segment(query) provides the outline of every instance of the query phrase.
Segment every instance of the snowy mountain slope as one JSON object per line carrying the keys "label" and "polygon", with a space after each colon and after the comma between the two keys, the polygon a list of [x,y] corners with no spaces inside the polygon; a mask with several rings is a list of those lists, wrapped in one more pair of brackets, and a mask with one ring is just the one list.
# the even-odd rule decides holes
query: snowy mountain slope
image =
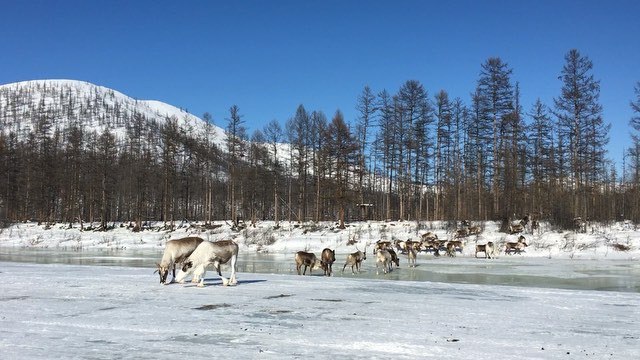
{"label": "snowy mountain slope", "polygon": [[52,131],[56,129],[63,131],[73,125],[82,127],[85,131],[101,133],[108,128],[118,138],[125,138],[127,126],[135,115],[141,116],[148,122],[155,122],[160,124],[173,117],[182,131],[195,136],[205,136],[223,150],[226,137],[223,129],[212,124],[208,124],[198,117],[174,106],[159,101],[135,99],[112,89],[77,80],[35,80],[15,83],[0,86],[0,130],[6,134],[11,131],[20,136],[42,127],[42,121],[49,120]]}

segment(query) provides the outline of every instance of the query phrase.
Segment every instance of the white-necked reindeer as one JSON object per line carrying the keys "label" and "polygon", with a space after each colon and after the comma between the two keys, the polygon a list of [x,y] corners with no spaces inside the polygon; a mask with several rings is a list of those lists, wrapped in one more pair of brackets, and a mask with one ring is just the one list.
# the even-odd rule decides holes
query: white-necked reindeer
{"label": "white-necked reindeer", "polygon": [[485,256],[485,258],[491,259],[494,255],[495,249],[494,243],[490,241],[485,244],[477,244],[475,250],[475,257],[477,258],[478,253],[483,252],[484,252]]}
{"label": "white-necked reindeer", "polygon": [[176,278],[176,265],[181,264],[192,254],[199,244],[203,242],[203,239],[196,237],[185,237],[187,238],[176,239],[167,241],[161,262],[156,264],[157,268],[155,272],[159,273],[161,284],[166,284],[169,270],[173,269],[172,276],[170,283],[174,282]]}
{"label": "white-necked reindeer", "polygon": [[376,274],[379,275],[379,266],[381,266],[385,274],[391,271],[391,264],[392,258],[390,252],[387,250],[382,250],[378,249],[376,253]]}
{"label": "white-necked reindeer", "polygon": [[[184,281],[185,277],[192,273],[200,279],[197,287],[204,287],[204,278],[207,266],[212,264],[220,277],[224,286],[237,284],[236,275],[237,266],[238,244],[231,240],[223,240],[214,242],[204,241],[200,244],[186,260],[176,279],[179,282]],[[228,279],[223,276],[220,270],[220,265],[229,263],[231,270],[230,278]]]}

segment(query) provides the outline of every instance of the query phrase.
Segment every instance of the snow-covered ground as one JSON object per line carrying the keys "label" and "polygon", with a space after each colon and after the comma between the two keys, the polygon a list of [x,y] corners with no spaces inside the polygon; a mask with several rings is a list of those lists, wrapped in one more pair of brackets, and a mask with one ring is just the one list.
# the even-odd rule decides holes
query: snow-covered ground
{"label": "snow-covered ground", "polygon": [[423,358],[446,359],[566,359],[571,358],[640,359],[640,296],[636,293],[557,290],[553,289],[423,282],[372,280],[267,274],[240,273],[236,287],[222,287],[219,280],[208,275],[205,288],[176,284],[164,286],[150,280],[148,270],[140,268],[34,264],[0,262],[2,282],[0,297],[0,358],[7,359],[81,358],[86,359],[187,359],[210,358],[235,359],[263,358],[364,359],[408,359]]}
{"label": "snow-covered ground", "polygon": [[[637,286],[624,291],[604,291],[557,289],[552,281],[544,286],[506,286],[488,281],[482,284],[446,282],[450,275],[502,275],[509,271],[534,277],[564,279],[595,276],[609,277],[619,271],[634,277],[640,267],[640,233],[629,223],[590,227],[585,234],[555,231],[545,224],[537,234],[524,234],[530,246],[521,255],[500,255],[498,260],[474,259],[475,243],[515,241],[517,236],[497,232],[498,223],[484,223],[481,235],[467,238],[465,250],[455,258],[435,258],[429,254],[419,254],[417,268],[409,270],[404,262],[393,274],[376,276],[372,258],[367,261],[363,276],[340,275],[332,277],[293,275],[292,263],[286,272],[255,272],[239,263],[238,286],[224,288],[212,272],[208,272],[204,288],[180,284],[160,285],[152,267],[108,266],[30,263],[7,261],[7,254],[42,250],[48,257],[66,251],[115,253],[137,250],[158,257],[167,240],[195,234],[211,241],[232,238],[241,245],[241,259],[250,259],[257,254],[287,261],[296,250],[321,251],[325,246],[338,250],[337,268],[341,270],[345,255],[379,240],[416,239],[425,231],[435,231],[440,239],[452,238],[443,223],[418,224],[406,222],[354,223],[344,230],[336,229],[333,224],[283,224],[277,229],[267,222],[236,233],[223,221],[214,229],[205,229],[198,224],[181,224],[173,231],[167,231],[158,223],[137,234],[119,225],[107,232],[80,231],[77,225],[58,224],[48,227],[31,223],[17,224],[0,231],[0,359],[82,358],[95,359],[140,358],[326,358],[545,359],[559,358],[640,359],[640,294]],[[402,273],[422,273],[434,281],[389,280]],[[621,252],[618,245],[629,249]]]}

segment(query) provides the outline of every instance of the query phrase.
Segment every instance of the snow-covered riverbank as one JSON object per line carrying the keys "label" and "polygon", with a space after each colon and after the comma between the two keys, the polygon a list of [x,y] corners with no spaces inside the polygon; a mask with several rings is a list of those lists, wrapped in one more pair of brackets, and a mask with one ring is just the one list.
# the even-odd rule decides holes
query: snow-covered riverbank
{"label": "snow-covered riverbank", "polygon": [[[319,252],[326,247],[335,249],[338,254],[345,254],[369,246],[379,240],[417,240],[423,234],[429,231],[436,233],[439,239],[453,239],[453,233],[444,222],[427,222],[419,225],[415,222],[361,222],[349,224],[346,229],[337,229],[334,223],[308,223],[304,224],[281,222],[279,228],[269,221],[257,223],[255,227],[250,225],[240,231],[234,231],[227,222],[217,222],[214,227],[207,228],[197,223],[178,223],[174,231],[167,231],[161,223],[151,224],[145,231],[133,232],[124,224],[115,224],[111,231],[80,231],[80,225],[57,224],[50,226],[27,223],[15,224],[0,230],[0,247],[14,247],[76,249],[141,249],[162,250],[167,240],[188,236],[199,236],[207,240],[233,239],[239,244],[241,252],[285,253],[292,254],[300,250]],[[532,257],[593,259],[605,258],[614,259],[640,259],[640,231],[632,224],[624,221],[608,225],[594,224],[588,226],[586,234],[569,231],[559,231],[544,223],[535,233],[523,233],[529,245],[521,256]],[[509,235],[498,231],[499,223],[493,222],[477,223],[483,228],[480,234],[464,238],[465,247],[461,256],[474,256],[475,244],[482,244],[491,241],[501,247],[505,242],[516,241],[520,234]]]}

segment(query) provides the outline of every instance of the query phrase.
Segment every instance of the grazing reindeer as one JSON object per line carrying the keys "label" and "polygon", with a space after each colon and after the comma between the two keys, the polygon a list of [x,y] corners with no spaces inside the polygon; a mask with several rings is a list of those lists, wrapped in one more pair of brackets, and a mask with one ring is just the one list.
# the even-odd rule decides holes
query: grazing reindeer
{"label": "grazing reindeer", "polygon": [[328,248],[324,248],[321,254],[321,264],[324,271],[324,275],[327,276],[331,276],[332,274],[332,265],[335,261],[335,250],[332,250]]}
{"label": "grazing reindeer", "polygon": [[477,259],[477,255],[480,251],[485,253],[485,258],[491,259],[494,254],[495,249],[494,244],[493,242],[487,242],[486,244],[478,245],[476,245],[475,252],[475,256]]}
{"label": "grazing reindeer", "polygon": [[[321,268],[322,266],[320,262],[317,258],[315,254],[307,252],[302,251],[298,251],[295,256],[296,268],[298,275],[305,275],[308,267],[310,271],[310,275],[312,273],[312,269],[316,268]],[[301,268],[304,264],[304,270],[301,274]]]}
{"label": "grazing reindeer", "polygon": [[160,276],[160,284],[166,284],[169,271],[172,268],[172,278],[170,283],[174,282],[176,277],[176,264],[181,264],[192,254],[199,244],[203,242],[203,239],[196,237],[188,237],[184,238],[167,241],[161,262],[156,264],[157,268],[156,272],[158,272]]}
{"label": "grazing reindeer", "polygon": [[[238,251],[239,247],[233,240],[223,240],[214,242],[204,241],[199,245],[187,259],[178,274],[176,280],[181,283],[187,275],[194,272],[194,277],[198,277],[200,280],[198,287],[204,287],[204,277],[206,272],[206,268],[209,264],[213,265],[221,279],[224,286],[233,285],[237,284],[236,276]],[[220,265],[230,263],[231,271],[230,279],[225,278],[220,271]]]}
{"label": "grazing reindeer", "polygon": [[366,260],[366,246],[364,252],[359,250],[355,252],[348,255],[346,261],[345,265],[343,266],[342,273],[348,264],[349,265],[350,265],[352,270],[352,274],[355,274],[354,270],[354,266],[358,272],[360,272],[361,266],[362,261]]}
{"label": "grazing reindeer", "polygon": [[378,250],[376,253],[376,274],[379,275],[379,265],[381,265],[384,273],[388,273],[391,269],[391,254],[386,250]]}

